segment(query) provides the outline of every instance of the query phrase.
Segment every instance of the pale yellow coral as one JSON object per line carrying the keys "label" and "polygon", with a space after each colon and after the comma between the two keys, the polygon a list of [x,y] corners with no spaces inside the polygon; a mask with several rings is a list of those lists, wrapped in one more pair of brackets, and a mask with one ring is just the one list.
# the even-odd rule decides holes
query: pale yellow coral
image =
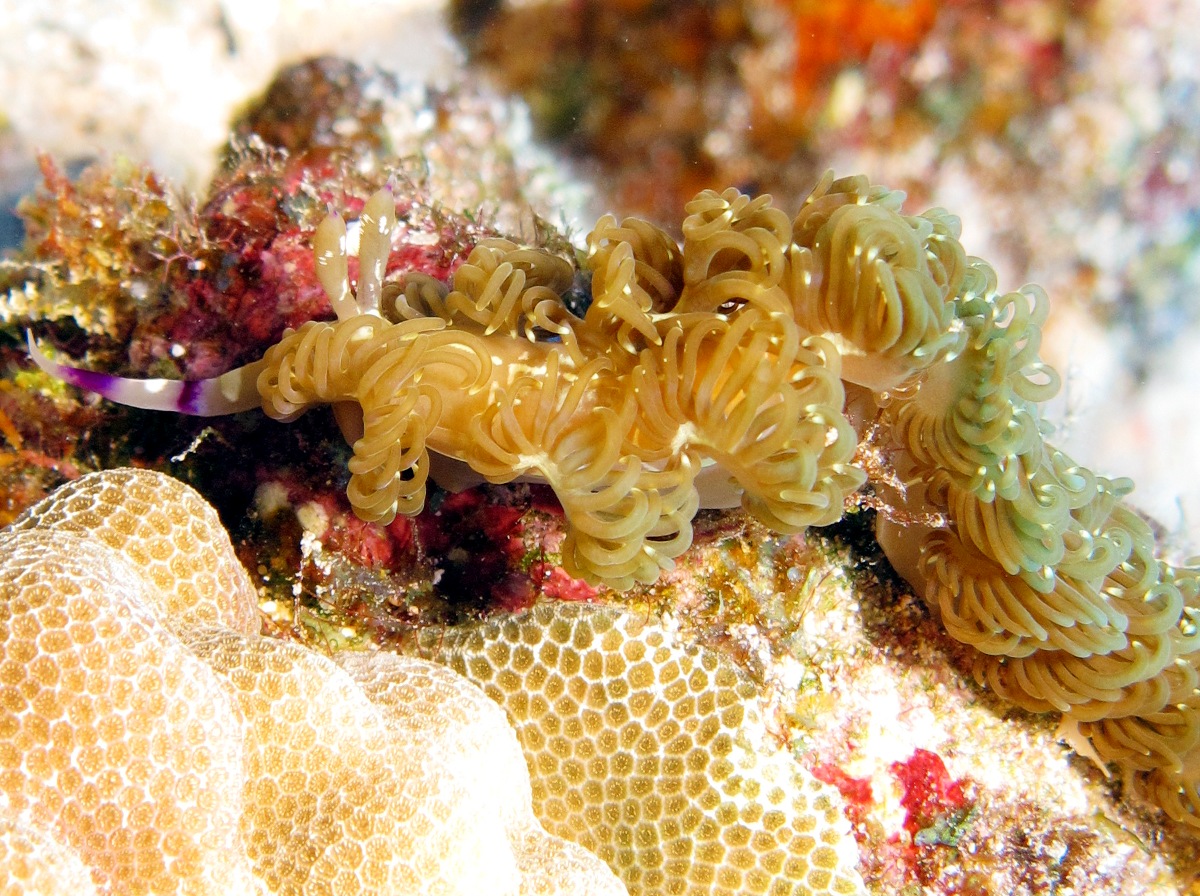
{"label": "pale yellow coral", "polygon": [[683,646],[664,628],[618,608],[570,604],[543,604],[526,613],[502,617],[430,636],[422,642],[432,655],[474,681],[506,709],[517,729],[531,768],[534,809],[549,831],[581,844],[607,860],[636,896],[722,894],[849,894],[865,892],[856,868],[857,851],[835,791],[804,772],[790,756],[767,743],[753,688],[728,659],[711,651]]}
{"label": "pale yellow coral", "polygon": [[[341,653],[334,657],[381,710],[398,748],[421,768],[408,776],[410,790],[433,785],[439,796],[434,803],[445,815],[437,820],[456,834],[474,860],[467,870],[479,878],[467,892],[484,893],[494,888],[500,871],[514,865],[522,894],[619,894],[617,881],[597,872],[596,857],[573,842],[547,835],[532,813],[532,795],[526,759],[502,709],[463,677],[438,664],[390,654]],[[497,838],[492,829],[498,821],[508,840]]]}
{"label": "pale yellow coral", "polygon": [[256,892],[236,835],[242,797],[242,751],[232,707],[209,669],[160,623],[151,610],[147,584],[133,565],[96,541],[48,528],[5,532],[0,539],[0,657],[0,788],[12,808],[81,856],[101,892],[144,894],[163,892],[210,894]]}
{"label": "pale yellow coral", "polygon": [[258,633],[259,621],[254,586],[233,552],[215,510],[199,494],[178,480],[134,469],[117,469],[71,482],[25,512],[10,526],[10,531],[36,529],[67,533],[101,542],[129,563],[149,584],[144,593],[161,621],[175,629],[219,624],[244,633]]}
{"label": "pale yellow coral", "polygon": [[[514,735],[497,709],[465,680],[422,660],[375,655],[343,659],[343,667],[303,647],[257,635],[254,594],[213,511],[191,489],[161,474],[123,469],[82,478],[35,507],[0,535],[0,822],[6,873],[64,891],[85,867],[96,892],[118,894],[361,894],[383,892],[620,895],[621,886],[599,859],[545,832],[532,816],[529,784]],[[482,773],[495,758],[502,778]]]}
{"label": "pale yellow coral", "polygon": [[0,896],[97,896],[97,889],[86,867],[77,852],[50,836],[45,830],[35,825],[24,824],[4,810],[0,812]]}

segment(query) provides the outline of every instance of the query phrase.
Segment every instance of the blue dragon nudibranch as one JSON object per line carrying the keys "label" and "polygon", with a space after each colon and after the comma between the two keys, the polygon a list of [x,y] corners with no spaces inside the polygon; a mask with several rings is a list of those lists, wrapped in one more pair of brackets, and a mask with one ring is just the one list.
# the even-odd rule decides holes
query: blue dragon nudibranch
{"label": "blue dragon nudibranch", "polygon": [[313,240],[318,272],[338,317],[289,331],[260,361],[205,382],[131,381],[66,367],[29,348],[39,365],[58,377],[127,404],[193,414],[225,414],[258,406],[275,419],[290,420],[315,404],[331,404],[353,451],[347,497],[361,518],[378,521],[421,510],[431,469],[441,481],[540,479],[555,489],[567,519],[562,565],[575,576],[620,589],[654,581],[689,545],[697,507],[739,505],[768,527],[785,533],[834,522],[868,475],[855,450],[866,428],[889,435],[883,454],[895,475],[871,483],[891,513],[879,516],[879,541],[897,569],[940,615],[949,633],[979,650],[975,675],[1006,698],[1033,711],[1057,711],[1102,760],[1121,764],[1175,819],[1200,827],[1200,572],[1158,560],[1150,527],[1121,501],[1132,483],[1095,475],[1050,446],[1038,405],[1057,390],[1058,376],[1037,357],[1047,297],[1035,288],[1000,294],[992,268],[963,252],[957,219],[938,208],[912,217],[901,212],[902,195],[853,178],[825,176],[792,219],[763,197],[704,191],[688,204],[681,244],[645,221],[604,216],[588,236],[583,274],[590,277],[591,305],[576,315],[562,298],[580,274],[571,260],[500,239],[480,241],[447,285],[421,274],[383,282],[396,214],[390,192],[375,193],[361,215],[358,293],[348,287],[346,225],[334,215],[320,225]]}

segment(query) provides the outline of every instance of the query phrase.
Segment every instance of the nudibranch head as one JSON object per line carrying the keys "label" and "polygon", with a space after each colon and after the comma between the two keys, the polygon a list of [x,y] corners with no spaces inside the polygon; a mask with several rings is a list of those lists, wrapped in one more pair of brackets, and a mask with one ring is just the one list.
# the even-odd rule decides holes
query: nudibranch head
{"label": "nudibranch head", "polygon": [[[246,365],[214,378],[192,381],[183,381],[159,378],[132,379],[66,365],[49,358],[40,348],[30,333],[26,335],[30,356],[42,370],[67,383],[126,406],[198,416],[220,416],[252,410],[261,406],[256,381],[262,369],[261,361]],[[349,286],[347,256],[347,226],[338,214],[330,214],[320,223],[313,237],[313,253],[318,278],[340,320],[364,313],[378,314],[382,279],[396,222],[395,203],[389,186],[374,193],[364,207],[356,227],[359,243],[360,280],[357,298]]]}

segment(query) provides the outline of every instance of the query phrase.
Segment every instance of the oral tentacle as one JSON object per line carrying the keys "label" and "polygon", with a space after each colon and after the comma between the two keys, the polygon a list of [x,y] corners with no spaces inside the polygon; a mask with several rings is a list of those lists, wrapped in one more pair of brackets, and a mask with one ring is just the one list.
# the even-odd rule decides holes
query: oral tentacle
{"label": "oral tentacle", "polygon": [[194,381],[182,381],[158,378],[144,379],[127,378],[65,365],[50,358],[43,352],[31,333],[27,333],[27,343],[30,356],[44,372],[69,384],[94,393],[118,404],[149,410],[165,411],[203,417],[228,415],[261,407],[256,381],[264,366],[261,360],[230,371],[218,377]]}

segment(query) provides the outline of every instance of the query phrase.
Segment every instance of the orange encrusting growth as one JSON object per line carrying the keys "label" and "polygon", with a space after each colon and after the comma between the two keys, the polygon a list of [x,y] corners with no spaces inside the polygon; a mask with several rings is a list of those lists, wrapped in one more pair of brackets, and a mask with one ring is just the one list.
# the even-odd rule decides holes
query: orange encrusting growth
{"label": "orange encrusting growth", "polygon": [[805,110],[809,109],[815,93],[843,67],[863,62],[877,45],[890,45],[902,50],[909,50],[917,46],[932,29],[938,10],[938,0],[777,0],[792,19],[795,45],[795,59],[792,82],[794,109]]}

